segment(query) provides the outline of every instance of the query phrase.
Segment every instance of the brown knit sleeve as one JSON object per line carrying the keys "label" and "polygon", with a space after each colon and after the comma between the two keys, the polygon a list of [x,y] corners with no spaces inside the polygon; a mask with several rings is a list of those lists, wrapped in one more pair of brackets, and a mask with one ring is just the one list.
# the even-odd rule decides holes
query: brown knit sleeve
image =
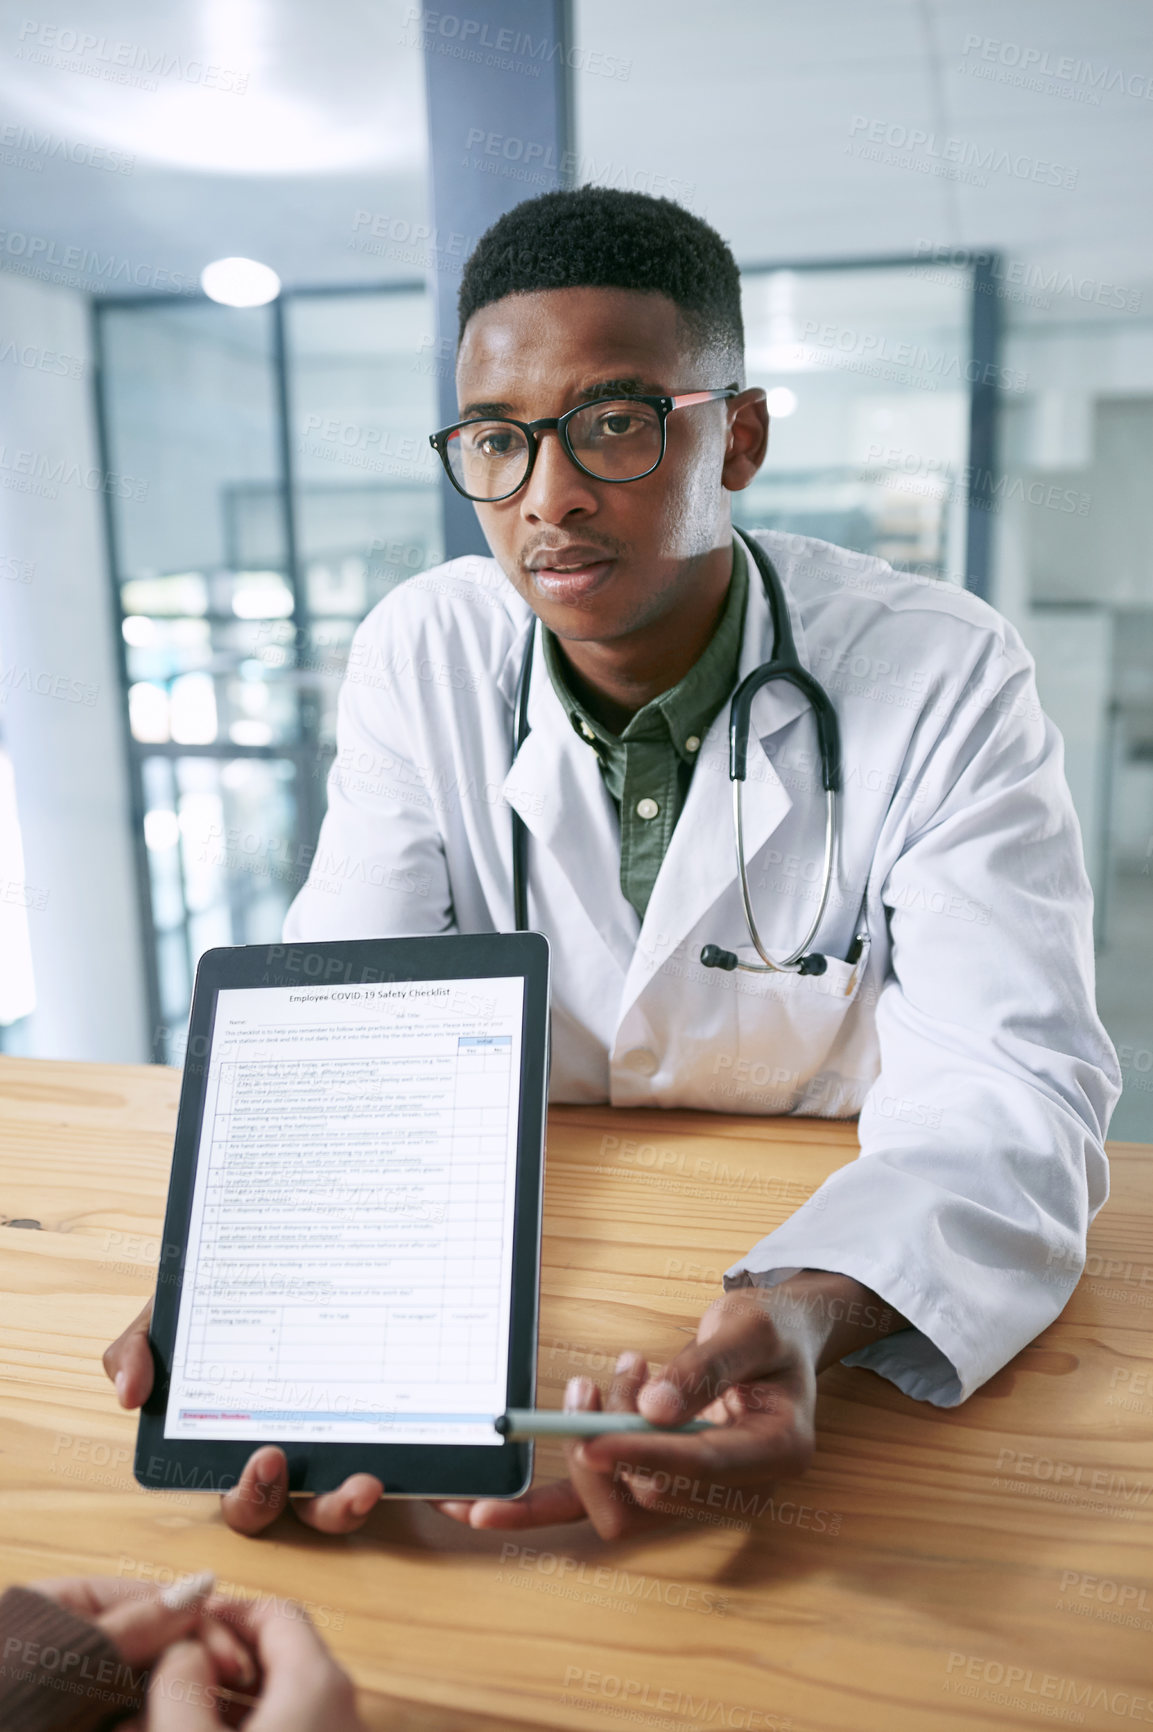
{"label": "brown knit sleeve", "polygon": [[22,1587],[11,1587],[0,1598],[0,1727],[5,1732],[92,1732],[141,1709],[148,1676],[147,1669],[131,1669],[102,1629],[41,1594]]}

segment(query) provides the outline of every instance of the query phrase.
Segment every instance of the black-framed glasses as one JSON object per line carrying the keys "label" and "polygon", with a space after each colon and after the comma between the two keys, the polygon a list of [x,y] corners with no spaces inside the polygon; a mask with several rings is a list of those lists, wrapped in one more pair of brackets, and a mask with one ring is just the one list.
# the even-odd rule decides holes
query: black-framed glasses
{"label": "black-framed glasses", "polygon": [[665,453],[667,416],[675,410],[733,396],[740,387],[735,386],[666,396],[608,397],[574,407],[558,417],[542,418],[529,423],[503,418],[477,417],[429,435],[430,445],[438,452],[451,483],[465,498],[490,504],[510,497],[528,480],[536,460],[541,432],[555,431],[566,453],[580,470],[596,479],[617,484],[640,479],[656,470]]}

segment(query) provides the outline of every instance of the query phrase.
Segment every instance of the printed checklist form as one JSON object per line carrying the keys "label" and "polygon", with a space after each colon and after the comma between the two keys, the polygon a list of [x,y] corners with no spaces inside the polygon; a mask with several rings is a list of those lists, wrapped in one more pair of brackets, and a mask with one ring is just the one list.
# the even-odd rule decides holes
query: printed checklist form
{"label": "printed checklist form", "polygon": [[506,1407],[524,992],[522,977],[404,982],[342,988],[291,986],[219,990],[212,1037],[164,1434],[167,1438],[501,1445],[491,1421]]}

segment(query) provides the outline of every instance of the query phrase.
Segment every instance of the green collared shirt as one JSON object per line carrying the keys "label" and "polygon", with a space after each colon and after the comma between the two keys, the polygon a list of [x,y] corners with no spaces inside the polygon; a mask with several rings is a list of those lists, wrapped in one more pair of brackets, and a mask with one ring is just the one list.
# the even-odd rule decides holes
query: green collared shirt
{"label": "green collared shirt", "polygon": [[620,816],[620,882],[625,897],[643,919],[658,872],[686,798],[701,741],[737,682],[748,582],[746,558],[740,543],[734,539],[731,579],[722,616],[704,652],[679,683],[646,704],[617,736],[593,718],[569,689],[559,641],[546,627],[542,632],[544,658],[556,694],[578,733],[596,753],[603,778]]}

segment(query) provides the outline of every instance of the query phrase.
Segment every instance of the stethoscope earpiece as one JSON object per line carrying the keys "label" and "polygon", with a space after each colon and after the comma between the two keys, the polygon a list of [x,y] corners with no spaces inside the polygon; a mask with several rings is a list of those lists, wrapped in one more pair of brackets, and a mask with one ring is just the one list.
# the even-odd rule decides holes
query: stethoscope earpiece
{"label": "stethoscope earpiece", "polygon": [[707,968],[716,968],[729,972],[735,970],[739,965],[737,956],[733,953],[713,944],[705,944],[700,953],[700,963]]}

